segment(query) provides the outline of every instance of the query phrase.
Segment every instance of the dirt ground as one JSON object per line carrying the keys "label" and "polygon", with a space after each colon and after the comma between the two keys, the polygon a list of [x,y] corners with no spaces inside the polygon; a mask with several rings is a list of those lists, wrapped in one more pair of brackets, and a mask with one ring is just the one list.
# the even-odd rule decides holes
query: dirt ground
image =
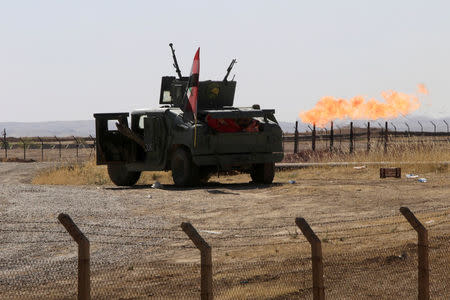
{"label": "dirt ground", "polygon": [[[430,260],[432,267],[432,296],[443,299],[449,295],[450,269],[449,249],[450,175],[448,168],[440,166],[417,167],[404,165],[403,174],[413,172],[429,180],[423,184],[414,179],[379,179],[379,167],[371,166],[359,170],[352,167],[337,167],[311,168],[279,172],[272,185],[251,185],[247,174],[210,179],[208,186],[183,190],[167,184],[156,190],[148,186],[136,186],[131,188],[84,186],[36,186],[29,183],[38,170],[50,167],[52,163],[0,163],[0,177],[1,271],[0,293],[12,298],[18,294],[5,292],[18,284],[30,287],[30,297],[36,296],[36,287],[51,283],[43,283],[23,270],[27,267],[35,271],[51,267],[64,260],[76,261],[76,247],[55,219],[60,212],[68,213],[90,240],[94,279],[94,298],[121,298],[146,298],[160,295],[167,299],[172,294],[151,292],[152,287],[157,291],[163,291],[163,282],[173,292],[186,292],[185,298],[198,296],[198,269],[199,253],[180,229],[181,222],[191,222],[213,249],[214,283],[218,298],[226,299],[247,298],[262,298],[285,299],[311,296],[309,245],[295,225],[295,217],[305,218],[323,241],[326,291],[331,298],[357,298],[390,299],[398,297],[415,298],[417,270],[415,252],[416,234],[399,213],[400,206],[408,206],[429,229],[431,247]],[[65,291],[70,294],[51,294],[47,297],[74,297],[74,280]],[[62,273],[74,275],[72,270],[62,268]],[[145,282],[162,282],[157,288]]]}

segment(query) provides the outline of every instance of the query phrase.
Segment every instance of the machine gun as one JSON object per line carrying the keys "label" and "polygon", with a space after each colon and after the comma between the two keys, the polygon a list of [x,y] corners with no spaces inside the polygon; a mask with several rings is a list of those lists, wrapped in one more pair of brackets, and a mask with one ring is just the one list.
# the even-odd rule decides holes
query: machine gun
{"label": "machine gun", "polygon": [[233,59],[230,64],[228,68],[227,67],[227,72],[223,80],[225,82],[227,82],[227,79],[235,63],[237,62],[236,59]]}
{"label": "machine gun", "polygon": [[171,49],[174,62],[174,64],[173,65],[180,80],[182,79],[181,71],[180,70],[175,53],[175,50],[173,49],[173,45],[171,42],[169,45]]}

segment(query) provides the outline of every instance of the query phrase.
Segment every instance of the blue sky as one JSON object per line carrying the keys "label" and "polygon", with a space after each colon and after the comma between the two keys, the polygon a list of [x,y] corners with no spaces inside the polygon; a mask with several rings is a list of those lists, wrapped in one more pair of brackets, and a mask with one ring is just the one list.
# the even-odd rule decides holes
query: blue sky
{"label": "blue sky", "polygon": [[222,79],[232,58],[239,60],[233,71],[238,82],[235,106],[248,106],[258,102],[263,108],[276,108],[278,120],[295,121],[300,111],[310,109],[323,96],[350,97],[359,94],[377,98],[383,90],[392,89],[409,93],[415,92],[417,83],[425,83],[431,93],[417,113],[441,118],[450,115],[448,88],[450,84],[450,17],[450,2],[441,1],[197,1],[0,1],[0,121],[86,120],[95,112],[129,111],[138,108],[157,107],[161,75],[175,75],[168,43],[173,41],[183,74],[188,74],[196,47],[201,47],[201,62],[200,79]]}

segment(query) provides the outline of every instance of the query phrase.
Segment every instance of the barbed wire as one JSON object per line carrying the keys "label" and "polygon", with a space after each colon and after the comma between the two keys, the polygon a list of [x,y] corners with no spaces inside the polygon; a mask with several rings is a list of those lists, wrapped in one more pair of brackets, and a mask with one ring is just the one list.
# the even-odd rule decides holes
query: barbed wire
{"label": "barbed wire", "polygon": [[[221,231],[274,229],[278,229],[290,227],[294,228],[294,232],[281,233],[243,234],[224,236],[219,236],[211,235],[216,233],[200,230],[199,231],[207,235],[209,240],[237,240],[245,238],[264,238],[269,237],[274,238],[291,236],[290,237],[294,238],[298,237],[297,228],[292,225],[276,225],[274,226],[242,227],[219,228]],[[173,240],[188,241],[187,236],[179,237],[169,235],[165,236],[157,236],[150,234],[143,235],[133,234],[102,233],[88,231],[84,233],[88,236],[95,236],[128,239],[150,239]],[[362,230],[378,227],[384,227],[402,224],[406,224],[406,220],[398,220],[386,223],[378,224],[363,225],[354,227],[333,229],[329,230],[316,230],[316,234],[326,234]],[[360,234],[331,237],[326,236],[325,240],[345,240],[405,232],[413,232],[409,229],[399,230],[395,229],[388,232],[376,232]],[[178,247],[176,246],[159,245],[145,241],[107,241],[92,239],[93,243],[117,245],[144,246],[173,248]],[[113,225],[82,223],[78,225],[94,228],[99,227],[104,228],[145,230],[154,229],[180,233],[183,232],[179,229],[171,228],[159,228],[129,227]],[[214,245],[215,248],[235,248],[283,245],[303,243],[307,240],[299,240],[294,242],[259,243],[232,245]],[[321,225],[332,224],[345,224],[357,221],[373,220],[377,220],[394,217],[402,217],[397,215],[374,216],[340,221],[332,221],[317,223],[311,223],[312,225],[317,224]],[[60,230],[38,229],[22,229],[1,228],[0,232],[33,233],[67,234],[67,232]],[[448,215],[446,211],[450,206],[442,206],[437,209],[424,209],[415,211],[415,213],[435,213],[428,218],[433,218]],[[0,244],[22,244],[45,243],[63,243],[71,240],[47,240],[35,241],[31,240],[23,241],[1,241]],[[0,223],[17,225],[18,224],[48,224],[55,225],[59,222],[37,221],[9,221],[1,220]],[[443,221],[427,225],[428,228],[433,228],[447,222]],[[182,248],[192,248],[188,246],[178,246]]]}
{"label": "barbed wire", "polygon": [[25,221],[7,220],[1,220],[0,218],[0,223],[9,224],[49,224],[56,225],[60,224],[59,222],[55,221]]}
{"label": "barbed wire", "polygon": [[[90,236],[96,236],[131,239],[129,238],[138,239],[147,239],[186,240],[187,237],[164,236],[146,235],[137,235],[119,234],[109,233],[85,232],[85,235]],[[289,236],[293,238],[299,236],[296,229],[294,233],[272,234],[250,234],[226,236],[209,236],[208,239],[217,240],[236,240],[244,238],[259,238],[270,237],[274,238],[281,237],[285,237]],[[384,224],[376,224],[347,228],[332,229],[332,230],[315,231],[315,233],[323,233],[325,234],[358,230],[362,230],[370,228],[380,227],[384,227],[401,224],[407,225],[405,221],[401,222],[400,221]],[[328,238],[329,240],[336,239],[346,239],[371,236],[401,232],[407,232],[413,230],[410,228],[403,230],[395,230],[388,232],[380,232],[368,233],[357,235],[350,235]],[[0,229],[0,232],[34,233],[68,234],[64,231],[48,230],[36,229],[32,230],[22,229]],[[430,229],[447,222],[443,222],[437,222],[426,226]],[[180,229],[179,233],[182,233]]]}
{"label": "barbed wire", "polygon": [[[95,240],[96,239],[89,241],[92,243],[110,245],[139,246],[169,249],[198,249],[194,246],[190,245],[163,245],[140,241],[113,241]],[[299,239],[295,241],[286,241],[267,243],[250,243],[235,245],[217,245],[213,243],[210,243],[213,248],[218,249],[223,249],[253,247],[272,246],[305,244],[309,242],[305,239],[304,241]],[[407,229],[403,230],[399,230],[387,232],[380,232],[357,235],[332,237],[326,237],[321,241],[329,241],[338,240],[342,241],[352,239],[383,235],[400,233],[405,232],[409,232],[413,233],[412,229]],[[25,241],[1,241],[0,244],[25,244],[48,243],[70,243],[74,241],[68,239],[66,240],[41,240],[35,241],[31,240]],[[448,240],[450,236],[436,236],[435,239]],[[184,240],[188,242],[187,236]]]}
{"label": "barbed wire", "polygon": [[30,230],[32,229],[0,229],[0,232],[9,232],[28,233],[52,233],[67,234],[67,231],[46,230],[42,229]]}
{"label": "barbed wire", "polygon": [[[160,231],[179,232],[180,230],[176,228],[156,227],[152,227],[122,226],[118,225],[102,224],[85,223],[81,222],[76,224],[80,226],[109,228],[131,230],[151,230]],[[200,226],[197,230],[207,233],[209,233],[204,231],[230,231],[241,230],[239,231],[248,230],[273,229],[278,229],[292,227],[297,228],[295,224],[286,224],[284,225],[259,226],[245,227],[225,227],[209,228],[205,229]],[[334,224],[349,223],[361,221],[379,220],[389,218],[399,218],[403,216],[396,214],[388,214],[390,215],[372,216],[343,220],[336,220],[317,222],[310,222],[310,226]],[[5,220],[0,220],[0,223],[9,224],[48,224],[59,225],[59,222],[41,221],[27,221]],[[432,213],[444,211],[450,209],[450,206],[440,206],[430,209],[423,209],[414,211],[415,214],[426,213]],[[441,214],[429,216],[433,217],[445,215],[449,214],[449,212]],[[296,217],[278,217],[281,218],[291,218],[295,220]],[[369,225],[374,227],[379,225]],[[397,223],[395,221],[391,224]],[[401,224],[401,221],[397,222]]]}
{"label": "barbed wire", "polygon": [[27,240],[29,241],[1,241],[0,244],[26,244],[43,243],[64,243],[73,242],[73,240],[45,240],[33,241]]}
{"label": "barbed wire", "polygon": [[[356,230],[369,228],[386,226],[398,224],[407,224],[407,220],[399,219],[401,220],[386,223],[376,224],[364,225],[353,227],[341,228],[328,230],[318,231],[314,231],[317,233],[324,233]],[[34,232],[59,233],[66,233],[66,231],[47,230],[41,229],[36,229],[32,230],[28,229],[0,229],[0,231]],[[240,228],[244,230],[259,229],[263,228],[268,229],[274,229],[292,227],[294,230],[299,228],[295,225],[281,225],[277,226],[255,227]],[[164,238],[168,238],[165,236],[153,236],[151,234],[147,235],[128,235],[130,237],[147,237]],[[287,236],[292,234],[290,233],[283,234],[262,234],[258,235],[262,237],[275,236]],[[141,228],[131,227],[115,226],[112,228],[121,229],[144,229],[148,230],[153,228]],[[215,229],[199,229],[200,232],[206,234],[222,234],[219,232],[207,232]],[[86,232],[86,234],[99,235],[103,235],[114,236],[114,234],[105,234],[93,232]],[[430,216],[428,217],[438,217],[448,215],[448,213],[443,213]],[[235,237],[253,237],[257,235],[255,235],[245,235],[241,236],[232,236]],[[171,232],[183,232],[179,229],[170,229]],[[226,231],[231,228],[223,228],[222,231]],[[123,237],[128,236],[126,235],[116,235],[119,237]],[[109,227],[111,226],[105,225],[97,227]],[[98,225],[92,225],[95,227]],[[325,222],[320,224],[325,224]]]}

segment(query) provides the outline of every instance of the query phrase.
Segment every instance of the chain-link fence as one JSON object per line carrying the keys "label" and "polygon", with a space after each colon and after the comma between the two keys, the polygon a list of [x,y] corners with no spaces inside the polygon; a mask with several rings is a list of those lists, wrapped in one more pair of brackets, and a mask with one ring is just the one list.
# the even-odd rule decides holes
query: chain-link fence
{"label": "chain-link fence", "polygon": [[298,154],[297,157],[288,156],[287,158],[294,159],[294,158],[306,160],[315,152],[318,154],[331,153],[344,154],[356,152],[393,152],[404,151],[408,149],[448,148],[450,141],[450,133],[447,127],[439,126],[430,131],[431,128],[415,128],[406,124],[408,127],[403,126],[389,122],[382,124],[378,122],[363,122],[351,122],[344,125],[325,128],[304,128],[307,130],[300,132],[283,134],[283,146],[285,154]]}
{"label": "chain-link fence", "polygon": [[[200,253],[179,227],[149,228],[137,226],[125,227],[113,223],[80,221],[78,225],[90,241],[90,286],[92,299],[131,299],[160,298],[169,299],[198,299],[201,292],[201,274]],[[322,243],[323,255],[323,272],[325,293],[328,299],[358,299],[367,298],[382,299],[417,298],[418,267],[417,262],[417,234],[400,214],[379,217],[375,216],[310,224]],[[212,248],[212,292],[217,299],[275,299],[312,298],[313,289],[310,245],[290,217],[276,223],[271,219],[266,220],[266,225],[228,228],[202,228],[197,231]],[[15,220],[0,220],[1,227],[0,294],[2,299],[70,299],[77,297],[77,257],[76,244],[60,224],[41,220],[19,221]],[[450,263],[449,206],[415,212],[417,216],[429,230],[429,243],[430,296],[434,299],[449,299]]]}
{"label": "chain-link fence", "polygon": [[0,161],[74,161],[85,161],[95,157],[95,138],[91,136],[87,137],[10,137],[6,138],[6,131],[4,131],[4,135],[0,141]]}
{"label": "chain-link fence", "polygon": [[[324,267],[326,294],[330,299],[364,299],[368,298],[381,299],[417,299],[417,245],[410,243],[400,247],[388,248],[381,248],[359,251],[350,251],[342,255],[330,255],[324,254]],[[449,269],[450,259],[448,255],[450,248],[450,239],[446,236],[446,240],[440,239],[434,239],[430,241],[430,282],[431,288],[430,295],[432,299],[446,299],[450,294],[448,287],[450,280]]]}

